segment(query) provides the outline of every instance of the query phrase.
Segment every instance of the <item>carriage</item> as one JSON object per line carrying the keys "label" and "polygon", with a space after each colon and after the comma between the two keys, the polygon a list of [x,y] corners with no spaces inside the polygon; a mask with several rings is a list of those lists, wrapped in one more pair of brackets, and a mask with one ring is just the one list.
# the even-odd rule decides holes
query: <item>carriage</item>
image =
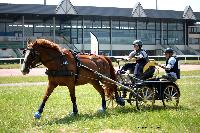
{"label": "carriage", "polygon": [[[121,84],[122,84],[122,86],[118,85],[118,91],[121,97],[131,105],[135,105],[136,104],[137,109],[141,110],[152,109],[153,109],[155,102],[155,101],[160,100],[162,101],[164,107],[167,108],[175,108],[179,105],[180,92],[179,88],[176,82],[171,81],[158,76],[159,74],[159,68],[156,67],[157,64],[155,60],[151,60],[144,66],[143,73],[140,79],[136,78],[133,73],[135,65],[135,63],[126,63],[122,65],[120,65],[120,61],[125,61],[122,59],[117,59],[119,60],[114,59],[118,64],[119,67],[116,73],[117,77],[117,82]],[[109,106],[110,106],[114,107],[115,105],[113,100],[109,98]]]}

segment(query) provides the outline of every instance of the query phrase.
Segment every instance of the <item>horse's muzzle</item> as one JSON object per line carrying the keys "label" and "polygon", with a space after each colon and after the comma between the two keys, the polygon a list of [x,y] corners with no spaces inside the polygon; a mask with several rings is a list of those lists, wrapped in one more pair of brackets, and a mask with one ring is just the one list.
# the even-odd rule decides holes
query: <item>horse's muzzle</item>
{"label": "horse's muzzle", "polygon": [[20,71],[23,73],[21,74],[25,75],[29,73],[31,71],[29,69],[25,69]]}
{"label": "horse's muzzle", "polygon": [[23,75],[25,75],[29,73],[31,71],[27,68],[26,68],[24,64],[22,64],[21,71]]}

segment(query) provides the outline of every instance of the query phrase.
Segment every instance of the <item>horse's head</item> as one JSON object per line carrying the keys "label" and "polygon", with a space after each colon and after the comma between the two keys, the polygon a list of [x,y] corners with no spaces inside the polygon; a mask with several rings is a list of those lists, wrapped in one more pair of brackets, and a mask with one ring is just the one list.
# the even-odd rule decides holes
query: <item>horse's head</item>
{"label": "horse's head", "polygon": [[24,75],[29,73],[30,69],[35,67],[37,63],[41,62],[40,61],[39,55],[36,50],[35,50],[33,46],[33,42],[31,42],[30,39],[27,43],[27,47],[25,51],[24,50],[25,57],[23,63],[21,67],[21,71],[23,74]]}

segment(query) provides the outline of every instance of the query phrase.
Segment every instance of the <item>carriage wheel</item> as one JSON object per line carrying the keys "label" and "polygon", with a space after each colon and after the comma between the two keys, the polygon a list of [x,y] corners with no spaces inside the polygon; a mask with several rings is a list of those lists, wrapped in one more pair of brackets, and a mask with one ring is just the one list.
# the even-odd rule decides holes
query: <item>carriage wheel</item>
{"label": "carriage wheel", "polygon": [[130,92],[129,97],[130,98],[126,101],[131,105],[135,105],[134,102],[136,101],[136,97],[137,95],[132,92]]}
{"label": "carriage wheel", "polygon": [[[112,94],[112,95],[108,97],[106,95],[106,107],[109,108],[114,108],[118,106],[118,105],[115,98],[114,94]],[[121,97],[121,91],[118,91],[119,97]]]}
{"label": "carriage wheel", "polygon": [[155,89],[151,87],[145,86],[141,86],[143,87],[138,88],[136,100],[136,105],[138,110],[143,110],[152,109],[155,102],[154,95],[155,97]]}
{"label": "carriage wheel", "polygon": [[169,107],[177,107],[179,103],[180,92],[178,87],[176,85],[170,84],[172,85],[167,85],[164,90],[163,93],[163,98],[162,100],[164,107],[168,108]]}

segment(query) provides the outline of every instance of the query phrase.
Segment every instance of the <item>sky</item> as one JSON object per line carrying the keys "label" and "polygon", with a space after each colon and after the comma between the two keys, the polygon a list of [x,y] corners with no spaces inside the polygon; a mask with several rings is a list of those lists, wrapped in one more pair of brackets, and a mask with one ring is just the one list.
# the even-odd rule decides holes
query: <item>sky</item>
{"label": "sky", "polygon": [[[156,7],[156,0],[70,0],[73,5],[76,6],[91,6],[106,7],[110,7],[129,8],[133,8],[137,2],[140,2],[144,9],[155,9]],[[157,0],[157,5],[159,10],[169,10],[184,11],[185,7],[187,6],[191,6],[192,10],[195,12],[200,12],[200,0]],[[0,0],[0,3],[5,3],[22,4],[43,4],[44,2],[44,0]],[[47,5],[57,5],[59,4],[61,0],[46,0]]]}

